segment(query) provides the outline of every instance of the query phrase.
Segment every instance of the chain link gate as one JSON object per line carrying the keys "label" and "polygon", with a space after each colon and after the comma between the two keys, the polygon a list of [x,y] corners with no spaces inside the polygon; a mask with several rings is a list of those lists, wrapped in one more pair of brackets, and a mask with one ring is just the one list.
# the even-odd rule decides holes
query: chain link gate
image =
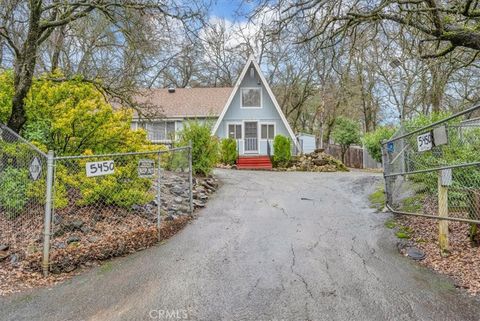
{"label": "chain link gate", "polygon": [[68,248],[79,246],[92,251],[114,240],[118,242],[103,258],[121,255],[142,247],[140,242],[129,248],[127,236],[140,237],[150,231],[149,245],[160,239],[162,220],[172,220],[176,217],[193,214],[192,150],[190,146],[162,150],[98,155],[56,156],[51,152],[46,154],[5,126],[0,123],[0,246],[5,245],[20,260],[33,253],[42,253],[42,272],[47,276],[52,266],[52,256],[58,260],[68,262],[69,255]]}
{"label": "chain link gate", "polygon": [[480,223],[480,118],[472,118],[472,116],[479,116],[480,106],[476,106],[469,109],[423,127],[402,129],[391,139],[382,143],[386,198],[386,207],[394,213],[420,216],[437,219],[444,221],[449,220],[471,223],[473,228]]}
{"label": "chain link gate", "polygon": [[0,246],[12,252],[11,259],[16,262],[21,260],[29,253],[37,251],[43,241],[43,234],[46,200],[46,173],[47,155],[4,125],[0,123]]}
{"label": "chain link gate", "polygon": [[[127,235],[131,232],[146,233],[155,229],[159,241],[162,218],[168,218],[172,215],[191,215],[193,211],[192,161],[191,146],[168,149],[167,150],[97,155],[67,156],[52,157],[54,171],[52,183],[52,203],[49,246],[45,247],[43,269],[46,275],[50,269],[49,250],[62,252],[66,247],[81,245],[86,248],[95,249],[96,245],[104,243],[119,235]],[[104,254],[104,259],[133,251],[127,244],[120,244]]]}

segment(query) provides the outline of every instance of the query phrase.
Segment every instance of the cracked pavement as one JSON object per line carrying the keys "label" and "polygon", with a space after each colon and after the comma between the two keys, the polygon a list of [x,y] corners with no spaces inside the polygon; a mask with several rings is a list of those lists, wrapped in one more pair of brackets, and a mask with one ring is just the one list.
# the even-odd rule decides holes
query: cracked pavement
{"label": "cracked pavement", "polygon": [[451,281],[428,270],[398,254],[394,234],[383,226],[389,215],[376,213],[369,206],[367,196],[381,179],[380,175],[356,171],[348,173],[323,173],[234,171],[218,170],[217,174],[223,185],[195,220],[176,236],[165,243],[127,257],[114,260],[50,289],[40,289],[0,299],[0,320],[175,320],[182,319],[211,321],[218,320],[478,320],[480,313],[480,301],[455,288]]}

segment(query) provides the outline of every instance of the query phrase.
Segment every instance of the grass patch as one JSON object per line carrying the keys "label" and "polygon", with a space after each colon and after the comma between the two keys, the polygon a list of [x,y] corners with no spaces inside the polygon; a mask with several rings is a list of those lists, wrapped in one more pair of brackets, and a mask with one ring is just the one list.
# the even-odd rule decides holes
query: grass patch
{"label": "grass patch", "polygon": [[390,219],[388,220],[384,223],[385,227],[391,229],[395,228],[397,224],[396,223],[394,219]]}
{"label": "grass patch", "polygon": [[110,262],[106,262],[100,266],[100,273],[103,274],[107,273],[113,270],[113,264]]}
{"label": "grass patch", "polygon": [[425,195],[420,193],[410,197],[406,198],[402,201],[402,210],[406,212],[411,212],[413,213],[421,211],[423,207],[425,198]]}
{"label": "grass patch", "polygon": [[385,197],[384,188],[382,187],[378,188],[377,187],[376,191],[369,195],[369,200],[372,208],[374,208],[380,210],[384,208],[385,206]]}
{"label": "grass patch", "polygon": [[396,238],[405,239],[410,239],[413,231],[410,227],[401,226],[397,232],[394,234],[398,237]]}

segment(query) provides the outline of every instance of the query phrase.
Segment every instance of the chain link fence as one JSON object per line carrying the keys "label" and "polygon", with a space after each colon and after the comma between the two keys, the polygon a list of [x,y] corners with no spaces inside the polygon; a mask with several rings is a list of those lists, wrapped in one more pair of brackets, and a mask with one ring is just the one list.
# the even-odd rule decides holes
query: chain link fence
{"label": "chain link fence", "polygon": [[19,260],[36,253],[42,256],[43,273],[68,271],[70,267],[74,268],[83,262],[126,254],[150,246],[162,237],[162,221],[173,221],[180,217],[191,215],[193,211],[193,188],[191,146],[164,150],[100,155],[54,156],[53,151],[46,154],[4,126],[0,124],[0,246],[7,248]]}
{"label": "chain link fence", "polygon": [[45,214],[46,165],[47,155],[4,125],[0,124],[0,247],[0,251],[9,249],[14,254],[11,259],[17,261],[21,260],[26,254],[36,251],[41,242],[43,237],[42,233]]}
{"label": "chain link fence", "polygon": [[387,207],[393,212],[480,224],[480,119],[473,118],[480,110],[480,105],[470,109],[434,123],[421,127],[400,130],[393,138],[383,143],[383,157]]}

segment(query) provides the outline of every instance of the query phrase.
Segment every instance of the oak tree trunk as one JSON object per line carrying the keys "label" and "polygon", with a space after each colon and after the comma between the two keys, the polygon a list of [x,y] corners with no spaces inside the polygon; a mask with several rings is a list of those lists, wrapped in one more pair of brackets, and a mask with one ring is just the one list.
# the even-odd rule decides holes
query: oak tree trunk
{"label": "oak tree trunk", "polygon": [[24,101],[31,87],[33,79],[37,56],[37,51],[38,47],[37,42],[42,34],[39,25],[41,14],[41,5],[33,4],[30,13],[30,24],[26,39],[20,53],[16,56],[14,67],[15,71],[14,80],[14,95],[12,101],[12,111],[7,124],[11,129],[18,133],[22,128],[26,121],[25,105]]}

